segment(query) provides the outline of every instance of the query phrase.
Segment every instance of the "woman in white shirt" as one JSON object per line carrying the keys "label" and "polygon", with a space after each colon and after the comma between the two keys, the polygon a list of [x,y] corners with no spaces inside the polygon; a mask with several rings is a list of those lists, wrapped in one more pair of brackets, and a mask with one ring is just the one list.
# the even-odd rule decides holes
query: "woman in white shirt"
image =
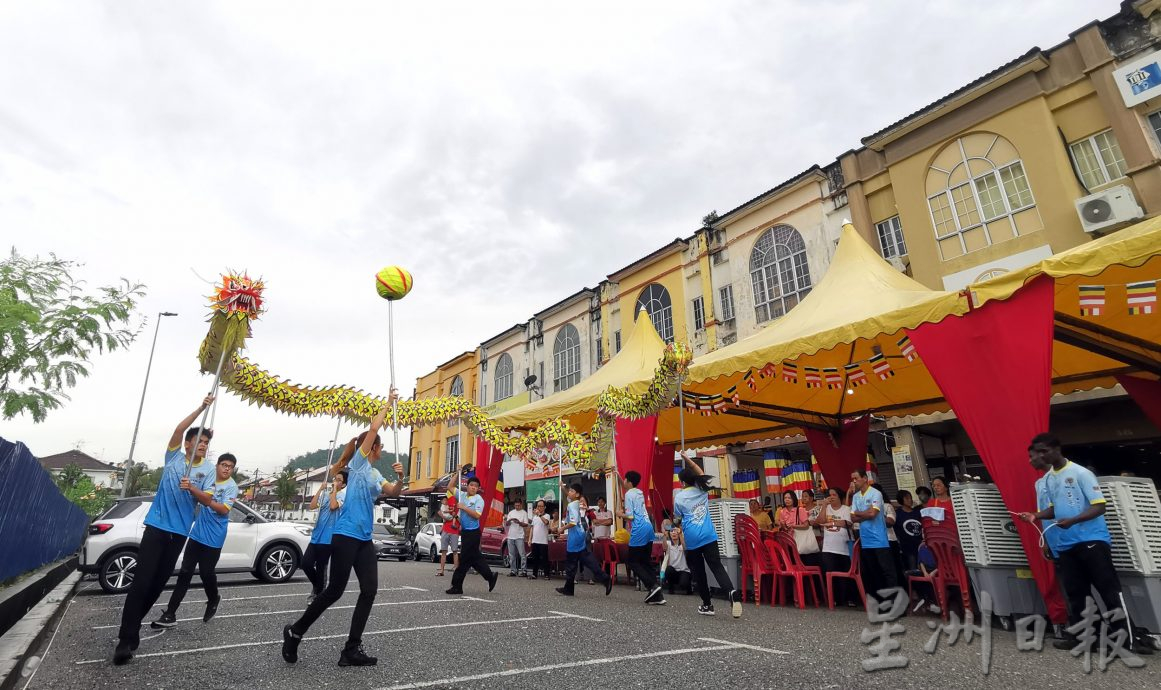
{"label": "woman in white shirt", "polygon": [[666,534],[667,564],[664,575],[669,594],[681,593],[687,595],[693,594],[690,572],[685,557],[685,546],[684,537],[680,528],[674,527]]}
{"label": "woman in white shirt", "polygon": [[[844,504],[844,491],[837,488],[829,488],[827,494],[827,501],[819,516],[817,523],[823,530],[823,539],[820,562],[824,580],[828,572],[847,572],[850,568],[850,533],[851,519],[850,508]],[[836,579],[834,587],[835,602],[839,604],[858,605],[857,596],[847,579]]]}

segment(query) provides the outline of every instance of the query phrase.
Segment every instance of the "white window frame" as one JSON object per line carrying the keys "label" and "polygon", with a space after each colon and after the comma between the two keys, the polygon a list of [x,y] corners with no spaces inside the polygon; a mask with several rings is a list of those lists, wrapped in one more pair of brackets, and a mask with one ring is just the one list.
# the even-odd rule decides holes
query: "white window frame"
{"label": "white window frame", "polygon": [[423,455],[421,450],[417,450],[416,453],[415,465],[413,469],[414,473],[414,478],[417,482],[421,477],[423,462]]}
{"label": "white window frame", "polygon": [[579,383],[581,376],[580,341],[579,332],[573,324],[566,323],[560,329],[554,341],[553,350],[553,356],[554,392],[565,390]]}
{"label": "white window frame", "polygon": [[[777,224],[764,231],[755,242],[751,250],[748,264],[754,298],[755,319],[757,323],[763,323],[779,318],[795,307],[813,289],[805,242],[800,232],[792,226],[785,224]],[[761,253],[761,264],[755,267],[759,252]],[[796,237],[801,248],[795,248],[793,242]],[[770,246],[763,248],[764,243]]]}
{"label": "white window frame", "polygon": [[[453,397],[464,397],[464,383],[462,377],[457,374],[453,379],[451,384],[449,387],[449,395]],[[454,417],[447,422],[448,427],[458,427],[459,423],[459,419]]]}
{"label": "white window frame", "polygon": [[1148,114],[1146,117],[1147,121],[1153,132],[1156,140],[1161,145],[1161,109]]}
{"label": "white window frame", "polygon": [[494,402],[499,402],[512,396],[513,395],[514,373],[513,361],[510,355],[506,352],[501,354],[497,361],[494,374]]}
{"label": "white window frame", "polygon": [[881,249],[881,255],[885,258],[902,257],[908,254],[901,226],[900,217],[897,215],[875,224]]}
{"label": "white window frame", "polygon": [[702,297],[698,296],[692,300],[692,310],[694,322],[694,330],[699,331],[704,330],[705,326],[704,301]]}
{"label": "white window frame", "polygon": [[456,465],[458,459],[460,439],[458,435],[448,436],[445,445],[445,455],[444,474],[452,472]]}
{"label": "white window frame", "polygon": [[614,346],[615,350],[614,354],[619,353],[621,350],[622,343],[621,342],[621,330],[616,330],[614,334]]}
{"label": "white window frame", "polygon": [[[1076,141],[1069,143],[1069,155],[1081,176],[1085,186],[1092,190],[1125,178],[1127,167],[1121,147],[1112,129],[1108,128],[1102,131]],[[1086,144],[1090,147],[1090,152],[1097,164],[1093,172],[1099,173],[1101,179],[1090,181],[1084,179],[1084,174],[1080,172],[1080,166],[1077,156],[1077,150]],[[1106,159],[1106,150],[1112,155],[1112,146],[1116,146],[1116,152],[1120,157],[1111,162]],[[1102,150],[1100,140],[1104,136],[1106,142],[1112,143]],[[1117,165],[1117,170],[1112,170],[1113,165]]]}
{"label": "white window frame", "polygon": [[642,310],[649,316],[658,334],[666,343],[674,343],[674,328],[672,310],[672,300],[667,289],[659,283],[651,283],[644,288],[638,298],[635,309],[635,319]]}
{"label": "white window frame", "polygon": [[721,315],[723,322],[735,319],[734,301],[732,291],[732,284],[724,286],[719,289],[719,299],[721,307]]}

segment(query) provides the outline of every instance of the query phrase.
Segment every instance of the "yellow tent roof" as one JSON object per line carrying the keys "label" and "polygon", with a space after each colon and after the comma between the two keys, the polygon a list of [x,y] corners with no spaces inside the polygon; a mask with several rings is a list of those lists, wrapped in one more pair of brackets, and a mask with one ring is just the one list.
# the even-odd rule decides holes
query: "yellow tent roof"
{"label": "yellow tent roof", "polygon": [[[796,433],[803,427],[837,428],[843,419],[870,413],[898,416],[949,409],[921,359],[907,360],[899,343],[904,329],[969,311],[967,294],[974,294],[977,303],[1009,297],[1028,280],[1043,274],[1054,277],[1056,285],[1053,391],[1058,393],[1114,385],[1116,374],[1147,372],[1161,376],[1161,312],[1155,304],[1152,315],[1128,315],[1125,283],[1161,279],[1161,219],[1152,219],[955,294],[930,290],[896,271],[875,253],[850,226],[845,226],[836,254],[825,277],[795,309],[751,337],[694,360],[685,390],[700,395],[738,395],[739,403],[709,417],[669,409],[661,415],[657,433],[665,442],[679,439],[682,420],[689,445],[733,443]],[[1107,305],[1100,316],[1081,318],[1078,313],[1079,285],[1106,285]],[[842,381],[832,387],[806,388],[805,368],[837,368]],[[881,353],[894,375],[883,380],[873,372],[868,360]],[[853,386],[843,367],[855,363],[867,383]],[[785,381],[782,373],[787,362],[797,365],[797,382]],[[775,376],[761,377],[758,372],[769,363],[780,364]],[[1003,382],[997,382],[997,394],[1001,394]]]}

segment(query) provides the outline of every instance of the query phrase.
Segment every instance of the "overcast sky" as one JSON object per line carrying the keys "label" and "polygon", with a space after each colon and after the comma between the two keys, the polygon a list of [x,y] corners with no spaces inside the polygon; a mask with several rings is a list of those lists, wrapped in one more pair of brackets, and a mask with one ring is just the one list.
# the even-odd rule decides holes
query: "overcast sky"
{"label": "overcast sky", "polygon": [[[826,164],[870,134],[1037,45],[1047,49],[1087,22],[1116,13],[1116,0],[929,2],[815,0],[575,2],[108,2],[0,1],[0,242],[28,255],[53,253],[86,264],[77,273],[94,285],[125,277],[148,284],[145,329],[130,350],[99,357],[66,406],[38,425],[25,418],[0,423],[0,434],[46,456],[76,447],[113,463],[127,457],[157,311],[179,312],[162,323],[136,457],[157,466],[172,426],[204,396],[210,381],[197,374],[196,350],[205,333],[209,283],[228,267],[265,277],[268,312],[256,323],[248,354],[265,369],[305,384],[350,384],[379,393],[388,387],[386,305],[372,292],[374,272],[391,263],[410,268],[417,287],[396,309],[398,388],[409,395],[417,376],[698,226],[709,210],[726,211],[815,163]],[[291,456],[328,445],[334,421],[285,417],[224,395],[219,406],[214,451],[235,451],[242,470],[276,470]]]}

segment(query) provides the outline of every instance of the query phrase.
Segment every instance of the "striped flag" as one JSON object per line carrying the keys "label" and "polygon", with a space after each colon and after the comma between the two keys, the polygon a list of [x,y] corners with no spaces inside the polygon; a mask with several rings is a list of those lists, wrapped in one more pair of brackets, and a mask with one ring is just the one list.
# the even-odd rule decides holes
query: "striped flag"
{"label": "striped flag", "polygon": [[737,385],[733,385],[726,391],[726,395],[735,405],[739,404],[739,395],[737,389]]}
{"label": "striped flag", "polygon": [[757,386],[756,382],[754,378],[754,371],[751,367],[746,373],[743,378],[747,386],[753,391],[757,391]]}
{"label": "striped flag", "polygon": [[1152,314],[1157,300],[1156,281],[1142,281],[1126,284],[1128,311],[1130,315]]}
{"label": "striped flag", "polygon": [[734,498],[743,499],[755,499],[761,496],[761,490],[757,470],[740,470],[733,473],[733,490]]}
{"label": "striped flag", "polygon": [[797,383],[798,377],[797,365],[793,363],[783,363],[783,380],[790,383]]}
{"label": "striped flag", "polygon": [[1081,285],[1079,288],[1079,311],[1081,316],[1100,316],[1105,305],[1105,285]]}
{"label": "striped flag", "polygon": [[898,341],[898,345],[901,351],[901,354],[905,357],[908,362],[913,361],[917,356],[915,348],[909,337],[905,335],[903,338]]}
{"label": "striped flag", "polygon": [[789,458],[788,454],[784,451],[766,451],[764,454],[764,470],[767,493],[771,495],[776,495],[780,492],[782,467]]}
{"label": "striped flag", "polygon": [[486,522],[482,527],[498,527],[502,525],[505,514],[504,509],[504,487],[502,477],[496,481],[495,492],[492,497],[491,510],[487,512],[486,518]]}
{"label": "striped flag", "polygon": [[868,381],[866,374],[861,368],[860,363],[853,363],[844,366],[844,371],[847,377],[849,384],[852,388],[856,388],[867,383]]}
{"label": "striped flag", "polygon": [[872,356],[868,361],[874,373],[882,380],[886,380],[895,375],[889,363],[886,359],[884,355],[880,353]]}
{"label": "striped flag", "polygon": [[790,464],[783,472],[781,490],[784,491],[791,491],[814,490],[813,478],[811,472],[811,463],[808,461],[798,461]]}
{"label": "striped flag", "polygon": [[814,367],[804,367],[805,380],[806,388],[821,388],[822,382],[821,374],[819,369]]}
{"label": "striped flag", "polygon": [[841,387],[843,381],[842,376],[839,372],[838,368],[834,367],[828,367],[823,369],[828,391],[830,390]]}
{"label": "striped flag", "polygon": [[760,379],[761,378],[775,377],[776,365],[773,363],[767,363],[759,372]]}

